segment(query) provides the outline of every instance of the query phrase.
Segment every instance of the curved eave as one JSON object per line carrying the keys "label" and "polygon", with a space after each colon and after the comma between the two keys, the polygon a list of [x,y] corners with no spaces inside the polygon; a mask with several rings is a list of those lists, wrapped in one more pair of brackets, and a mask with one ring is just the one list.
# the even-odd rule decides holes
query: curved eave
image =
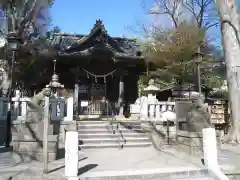
{"label": "curved eave", "polygon": [[144,57],[140,56],[136,56],[124,55],[114,55],[113,57],[115,62],[120,62],[134,64],[142,64],[146,65],[146,63]]}
{"label": "curved eave", "polygon": [[93,37],[97,34],[97,32],[101,31],[101,33],[102,33],[107,37],[109,38],[110,36],[105,32],[100,28],[102,27],[98,27],[93,29],[92,30],[89,35],[85,36],[84,36],[75,43],[71,45],[71,46],[64,50],[67,52],[72,52],[76,50],[81,48],[83,44],[87,43],[88,41],[92,41],[90,40],[94,38]]}
{"label": "curved eave", "polygon": [[90,48],[82,51],[68,53],[66,52],[59,52],[58,55],[60,57],[74,57],[78,58],[85,57],[91,57],[95,55],[97,50],[98,51],[102,52],[101,51],[106,53],[106,52],[110,54],[115,62],[124,62],[131,63],[129,62],[136,63],[144,63],[145,65],[145,60],[143,56],[134,56],[130,54],[121,53],[119,52],[115,52],[113,49],[106,47],[99,48],[93,47]]}
{"label": "curved eave", "polygon": [[61,57],[88,57],[92,55],[93,55],[93,49],[89,49],[85,50],[77,52],[68,53],[64,52],[58,52],[58,56]]}

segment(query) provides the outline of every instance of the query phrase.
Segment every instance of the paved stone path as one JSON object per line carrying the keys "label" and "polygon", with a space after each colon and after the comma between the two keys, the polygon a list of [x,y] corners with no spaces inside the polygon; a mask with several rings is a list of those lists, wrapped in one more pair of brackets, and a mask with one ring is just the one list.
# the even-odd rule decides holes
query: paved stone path
{"label": "paved stone path", "polygon": [[[200,158],[196,158],[190,157],[183,153],[171,148],[167,147],[161,152],[157,151],[151,147],[145,148],[132,148],[119,150],[117,149],[96,149],[85,151],[80,152],[79,171],[79,176],[82,177],[86,176],[103,171],[130,171],[165,168],[203,168],[203,165],[201,163]],[[0,152],[0,180],[5,180],[11,177],[15,180],[30,179],[55,179],[65,179],[64,174],[64,159],[62,159],[49,163],[49,167],[50,173],[47,175],[42,175],[42,163],[37,162],[33,161],[28,163],[22,163],[20,158],[16,158],[12,153],[8,152]],[[227,172],[237,171],[240,170],[240,146],[234,147],[225,145],[219,156],[219,161],[223,169]]]}

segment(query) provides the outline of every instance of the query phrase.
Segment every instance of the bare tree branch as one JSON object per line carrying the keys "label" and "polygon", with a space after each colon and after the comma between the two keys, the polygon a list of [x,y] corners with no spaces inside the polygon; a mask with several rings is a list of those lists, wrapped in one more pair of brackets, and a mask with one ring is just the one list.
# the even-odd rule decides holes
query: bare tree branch
{"label": "bare tree branch", "polygon": [[196,25],[200,28],[204,28],[208,29],[214,27],[218,22],[219,24],[219,19],[217,15],[217,12],[214,6],[214,1],[212,0],[155,0],[153,6],[154,7],[149,10],[149,14],[156,15],[156,16],[167,15],[170,17],[176,29],[179,25],[179,24],[186,20],[193,20]]}
{"label": "bare tree branch", "polygon": [[178,10],[179,10],[180,2],[181,4],[180,0],[173,1],[169,0],[154,0],[154,6],[153,8],[149,10],[149,14],[156,15],[168,15],[171,19],[173,22],[175,28],[177,28],[179,23],[179,18],[180,14]]}

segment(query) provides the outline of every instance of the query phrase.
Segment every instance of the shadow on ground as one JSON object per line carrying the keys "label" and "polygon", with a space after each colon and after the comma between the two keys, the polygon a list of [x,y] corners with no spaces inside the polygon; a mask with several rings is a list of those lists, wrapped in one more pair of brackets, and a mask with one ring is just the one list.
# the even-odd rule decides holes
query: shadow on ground
{"label": "shadow on ground", "polygon": [[97,164],[89,164],[84,166],[80,168],[79,168],[78,172],[78,176],[83,174],[97,167],[99,165]]}
{"label": "shadow on ground", "polygon": [[[56,168],[48,171],[48,173],[52,173],[64,168],[65,168],[65,165],[63,165],[61,166]],[[80,158],[79,162],[84,160],[88,158],[87,157],[85,157],[81,159]]]}

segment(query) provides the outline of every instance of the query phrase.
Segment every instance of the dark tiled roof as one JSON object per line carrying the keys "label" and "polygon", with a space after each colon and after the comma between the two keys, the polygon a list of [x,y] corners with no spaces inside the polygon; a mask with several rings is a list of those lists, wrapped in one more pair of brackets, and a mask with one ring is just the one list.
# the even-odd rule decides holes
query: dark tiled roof
{"label": "dark tiled roof", "polygon": [[135,57],[141,56],[140,46],[136,43],[136,40],[132,39],[117,37],[112,37],[108,35],[106,30],[104,26],[100,20],[97,20],[89,35],[84,35],[57,33],[53,35],[53,45],[63,52],[67,52],[74,51],[72,52],[81,51],[86,51],[86,49],[82,49],[84,43],[90,43],[94,40],[93,38],[97,33],[101,33],[104,34],[107,40],[106,47],[109,47],[113,52],[117,54],[121,54],[125,56],[130,56]]}

